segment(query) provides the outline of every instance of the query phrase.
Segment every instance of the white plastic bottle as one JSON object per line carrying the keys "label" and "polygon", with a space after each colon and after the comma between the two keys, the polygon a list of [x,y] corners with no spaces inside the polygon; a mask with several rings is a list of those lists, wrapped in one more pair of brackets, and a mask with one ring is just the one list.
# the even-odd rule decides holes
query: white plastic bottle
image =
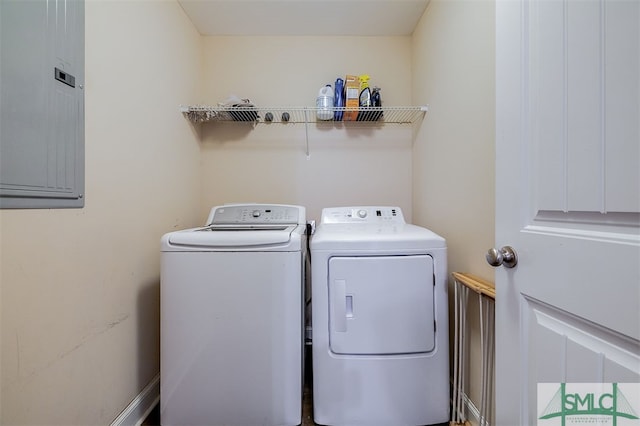
{"label": "white plastic bottle", "polygon": [[317,114],[317,120],[333,120],[334,116],[334,92],[331,85],[328,84],[319,90],[318,96],[316,100]]}

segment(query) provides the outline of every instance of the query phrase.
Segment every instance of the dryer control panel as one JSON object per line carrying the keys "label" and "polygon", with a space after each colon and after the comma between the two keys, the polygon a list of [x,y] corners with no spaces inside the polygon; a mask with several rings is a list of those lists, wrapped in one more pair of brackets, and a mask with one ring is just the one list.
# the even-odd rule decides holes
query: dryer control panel
{"label": "dryer control panel", "polygon": [[352,207],[343,207],[327,208],[323,209],[321,223],[329,224],[350,223],[385,223],[404,224],[406,223],[403,216],[402,211],[399,207],[381,206],[356,206]]}

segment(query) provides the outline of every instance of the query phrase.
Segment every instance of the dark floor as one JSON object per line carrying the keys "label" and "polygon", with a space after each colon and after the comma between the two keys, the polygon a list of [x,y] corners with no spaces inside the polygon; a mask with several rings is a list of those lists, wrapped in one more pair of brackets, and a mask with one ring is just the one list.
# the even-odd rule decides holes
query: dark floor
{"label": "dark floor", "polygon": [[160,421],[160,408],[158,403],[142,423],[141,425],[146,426],[158,426],[161,424]]}

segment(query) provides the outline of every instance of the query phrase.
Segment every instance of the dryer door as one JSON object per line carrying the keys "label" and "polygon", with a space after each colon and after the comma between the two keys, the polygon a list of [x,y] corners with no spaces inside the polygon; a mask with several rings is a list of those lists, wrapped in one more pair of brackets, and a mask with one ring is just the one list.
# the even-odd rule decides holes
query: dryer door
{"label": "dryer door", "polygon": [[331,351],[337,354],[368,355],[409,354],[433,351],[435,345],[434,316],[434,279],[433,258],[428,255],[406,256],[332,257],[329,261],[329,334]]}

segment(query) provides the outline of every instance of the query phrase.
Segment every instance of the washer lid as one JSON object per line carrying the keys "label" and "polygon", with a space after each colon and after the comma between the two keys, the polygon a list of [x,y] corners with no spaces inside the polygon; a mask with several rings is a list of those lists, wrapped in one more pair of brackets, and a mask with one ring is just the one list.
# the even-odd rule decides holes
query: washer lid
{"label": "washer lid", "polygon": [[296,225],[248,225],[244,226],[236,225],[218,226],[214,225],[207,227],[170,233],[168,237],[168,244],[176,246],[205,247],[210,248],[247,247],[255,247],[279,245],[285,244],[291,241],[293,232],[299,227]]}

